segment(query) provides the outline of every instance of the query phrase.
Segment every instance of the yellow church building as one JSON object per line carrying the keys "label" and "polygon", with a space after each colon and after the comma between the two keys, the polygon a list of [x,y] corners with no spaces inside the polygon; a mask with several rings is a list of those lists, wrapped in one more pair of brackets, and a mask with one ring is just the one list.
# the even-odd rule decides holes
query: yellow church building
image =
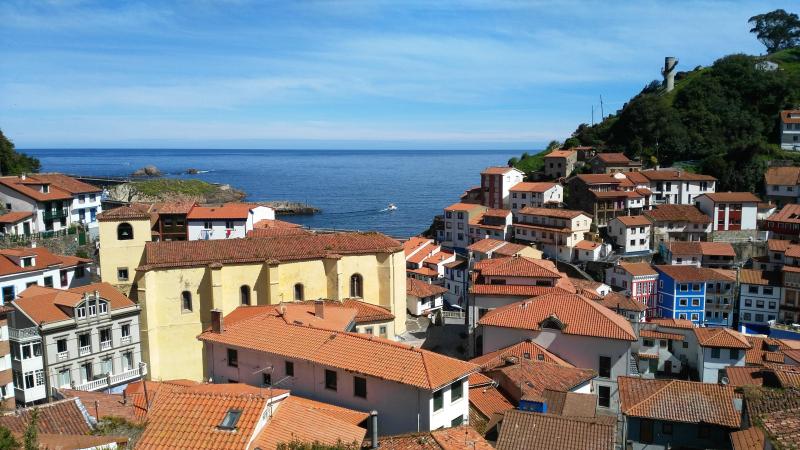
{"label": "yellow church building", "polygon": [[241,305],[263,305],[294,301],[319,299],[344,300],[353,297],[386,308],[395,316],[386,333],[390,339],[405,331],[406,307],[405,257],[401,243],[380,233],[308,233],[271,237],[186,241],[152,241],[152,216],[146,207],[134,205],[110,210],[100,215],[100,266],[102,280],[114,285],[141,305],[140,321],[143,359],[149,364],[150,379],[181,379],[202,380],[208,375],[202,343],[195,338],[210,325],[212,309],[220,309],[225,316]]}

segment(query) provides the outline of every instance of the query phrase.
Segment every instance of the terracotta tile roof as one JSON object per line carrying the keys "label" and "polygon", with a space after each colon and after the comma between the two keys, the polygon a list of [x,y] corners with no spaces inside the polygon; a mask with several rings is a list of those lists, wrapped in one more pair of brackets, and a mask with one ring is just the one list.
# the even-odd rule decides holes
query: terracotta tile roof
{"label": "terracotta tile roof", "polygon": [[653,330],[645,329],[641,329],[639,335],[643,338],[662,339],[667,340],[684,341],[685,339],[684,335],[673,333],[669,333]]}
{"label": "terracotta tile roof", "polygon": [[746,351],[746,363],[749,365],[762,365],[769,362],[776,363],[782,363],[784,359],[782,351],[790,348],[780,340],[757,336],[749,335],[745,335],[745,337],[752,347]]}
{"label": "terracotta tile roof", "polygon": [[419,298],[423,298],[441,295],[449,291],[446,288],[412,278],[406,278],[406,294],[412,296]]}
{"label": "terracotta tile roof", "polygon": [[116,417],[123,418],[132,422],[138,422],[141,418],[137,416],[136,407],[132,401],[127,401],[122,394],[113,394],[101,392],[95,392],[67,389],[58,389],[67,398],[78,398],[84,406],[89,414],[97,420],[109,417]]}
{"label": "terracotta tile roof", "polygon": [[576,178],[588,185],[607,184],[621,184],[628,180],[623,176],[621,177],[616,177],[612,174],[580,174],[576,176]]}
{"label": "terracotta tile roof", "polygon": [[759,270],[744,269],[740,269],[739,278],[740,283],[747,284],[773,286],[781,286],[781,276],[780,272],[771,272]]}
{"label": "terracotta tile roof", "polygon": [[650,264],[643,262],[632,263],[626,262],[620,262],[618,267],[624,270],[630,274],[634,276],[657,276],[658,272],[652,268]]}
{"label": "terracotta tile roof", "polygon": [[697,327],[693,329],[699,345],[703,347],[724,348],[747,349],[752,347],[743,334],[728,328],[709,328]]}
{"label": "terracotta tile roof", "polygon": [[[88,264],[92,262],[90,259],[81,258],[70,256],[53,254],[46,248],[40,246],[35,248],[22,248],[0,249],[0,277],[9,275],[42,270],[50,268],[64,268],[76,266],[80,264]],[[35,264],[27,267],[21,267],[12,257],[35,256]]]}
{"label": "terracotta tile roof", "polygon": [[[489,376],[498,381],[500,385],[513,400],[518,401],[523,398],[527,399],[540,398],[546,389],[567,392],[589,382],[598,375],[594,370],[565,366],[558,364],[525,359],[520,359],[518,363],[495,368],[488,372]],[[516,393],[510,392],[509,386],[520,390]],[[520,398],[515,398],[518,394]]]}
{"label": "terracotta tile roof", "polygon": [[348,298],[343,300],[343,306],[356,309],[357,313],[355,319],[356,324],[364,323],[394,320],[395,316],[386,308],[368,303],[357,299]]}
{"label": "terracotta tile roof", "polygon": [[651,226],[651,221],[644,216],[638,215],[640,216],[619,216],[615,218],[624,224],[626,227]]}
{"label": "terracotta tile roof", "polygon": [[780,252],[785,252],[789,247],[793,245],[791,241],[787,240],[775,239],[768,239],[768,247],[769,251]]}
{"label": "terracotta tile roof", "polygon": [[608,164],[628,164],[634,162],[622,153],[598,153],[596,156],[597,159],[603,163]]}
{"label": "terracotta tile roof", "polygon": [[492,251],[506,244],[508,242],[504,241],[490,238],[486,238],[477,241],[469,246],[468,245],[467,250],[482,253],[487,253]]}
{"label": "terracotta tile roof", "polygon": [[455,254],[450,252],[444,251],[440,251],[433,254],[424,259],[423,262],[425,264],[432,264],[436,265],[440,264],[449,259],[454,258]]}
{"label": "terracotta tile roof", "polygon": [[469,292],[476,295],[520,296],[521,297],[534,297],[552,293],[570,293],[563,289],[556,287],[525,285],[501,285],[479,284],[471,284]]}
{"label": "terracotta tile roof", "polygon": [[439,251],[441,247],[431,242],[423,246],[417,251],[409,256],[405,257],[407,262],[415,264],[419,264],[429,256],[435,252]]}
{"label": "terracotta tile roof", "polygon": [[532,248],[525,245],[506,242],[504,245],[494,251],[494,255],[498,257],[505,256],[514,256],[527,248]]}
{"label": "terracotta tile roof", "polygon": [[783,352],[784,356],[798,363],[800,363],[800,349],[784,349]]}
{"label": "terracotta tile roof", "polygon": [[427,277],[436,278],[439,276],[439,272],[426,266],[416,269],[407,269],[407,273],[411,273],[421,275]]}
{"label": "terracotta tile roof", "polygon": [[578,249],[584,250],[593,251],[598,248],[602,244],[595,242],[594,242],[587,240],[582,240],[578,242],[577,242],[574,247]]}
{"label": "terracotta tile roof", "polygon": [[693,322],[689,320],[685,319],[661,318],[654,318],[647,320],[651,323],[658,325],[660,327],[665,327],[683,329],[692,329],[696,327]]}
{"label": "terracotta tile roof", "polygon": [[485,207],[479,204],[459,203],[455,203],[445,208],[445,211],[471,211],[475,209],[485,209]]}
{"label": "terracotta tile roof", "polygon": [[714,193],[709,193],[703,194],[695,198],[703,197],[704,196],[716,203],[727,203],[731,202],[752,203],[757,203],[761,202],[761,199],[750,192],[718,192]]}
{"label": "terracotta tile roof", "polygon": [[[258,389],[248,392],[191,392],[189,389],[161,395],[147,415],[147,424],[135,447],[143,449],[173,449],[202,448],[223,450],[227,449],[236,450],[245,448],[250,440],[268,399],[264,390]],[[233,430],[218,428],[230,410],[238,410],[241,414]],[[275,396],[285,395],[286,391],[273,391]]]}
{"label": "terracotta tile roof", "polygon": [[763,367],[753,366],[729,366],[725,368],[726,375],[731,386],[737,387],[749,385],[754,385],[759,386],[763,385],[763,380],[762,373]]}
{"label": "terracotta tile roof", "polygon": [[55,185],[50,185],[48,194],[40,191],[38,185],[51,183],[44,181],[38,181],[29,175],[24,181],[20,177],[14,176],[0,177],[0,184],[4,185],[9,188],[27,197],[35,200],[41,202],[56,200],[69,200],[73,198],[71,193]]}
{"label": "terracotta tile roof", "polygon": [[565,417],[548,414],[540,414],[513,410],[506,413],[501,427],[496,446],[497,450],[519,450],[542,449],[577,450],[613,450],[615,439],[615,426],[603,423],[593,418]]}
{"label": "terracotta tile roof", "polygon": [[696,206],[690,205],[684,205],[668,204],[666,205],[657,205],[654,209],[642,212],[643,214],[654,222],[684,222],[702,224],[706,224],[711,223],[711,218],[699,210]]}
{"label": "terracotta tile roof", "polygon": [[338,255],[384,253],[393,253],[403,250],[399,242],[380,233],[343,233],[311,234],[310,235],[269,238],[245,238],[239,239],[154,242],[147,242],[145,250],[145,264],[136,270],[148,270],[156,268],[189,267],[204,266],[211,263],[242,263],[257,262],[262,263],[269,260],[284,261],[293,261],[326,258],[334,258]]}
{"label": "terracotta tile roof", "polygon": [[519,211],[520,214],[527,215],[531,215],[543,217],[549,217],[567,219],[572,219],[582,215],[589,217],[585,212],[577,210],[557,209],[553,208],[533,207],[525,207]]}
{"label": "terracotta tile roof", "polygon": [[32,211],[12,211],[7,213],[0,216],[0,223],[14,224],[19,222],[30,217],[32,217],[33,213]]}
{"label": "terracotta tile roof", "polygon": [[795,116],[800,115],[800,110],[783,110],[780,114],[782,123],[800,123],[800,118],[791,116]]}
{"label": "terracotta tile roof", "polygon": [[472,387],[474,386],[470,381],[469,398],[469,402],[472,407],[479,411],[482,415],[488,419],[492,418],[494,414],[504,412],[514,408],[514,407],[493,385]]}
{"label": "terracotta tile roof", "polygon": [[271,449],[277,448],[279,444],[291,442],[295,440],[306,443],[312,443],[317,442],[324,445],[334,445],[338,443],[359,445],[365,437],[366,430],[357,425],[368,418],[368,414],[295,396],[290,396],[281,401],[274,414],[252,443],[250,448]]}
{"label": "terracotta tile roof", "polygon": [[645,305],[628,296],[613,291],[610,292],[604,297],[597,301],[602,305],[614,311],[618,310],[642,312],[647,309]]}
{"label": "terracotta tile roof", "polygon": [[550,189],[558,185],[556,183],[548,182],[520,182],[511,187],[510,190],[512,192],[545,192]]}
{"label": "terracotta tile roof", "polygon": [[621,316],[600,305],[596,302],[574,294],[548,294],[536,298],[507,305],[488,312],[479,322],[480,325],[533,330],[537,331],[542,329],[540,325],[554,319],[564,325],[561,333],[568,334],[597,337],[611,339],[635,341],[637,338],[629,322]]}
{"label": "terracotta tile roof", "polygon": [[746,386],[740,389],[744,397],[744,404],[751,424],[766,414],[786,410],[792,410],[800,408],[800,388],[793,387],[782,389],[775,389],[756,386]]}
{"label": "terracotta tile roof", "polygon": [[187,219],[192,220],[215,219],[237,219],[244,220],[248,218],[250,212],[256,205],[241,203],[228,203],[218,206],[194,206],[187,215]]}
{"label": "terracotta tile roof", "polygon": [[764,432],[759,427],[750,427],[749,429],[734,432],[730,434],[731,442],[733,450],[764,450],[765,440]]}
{"label": "terracotta tile roof", "polygon": [[571,364],[534,342],[528,340],[479,356],[469,361],[480,366],[482,370],[488,370],[503,365],[510,358],[516,358],[517,361],[527,359],[551,363],[567,367],[573,367]]}
{"label": "terracotta tile roof", "polygon": [[787,204],[779,211],[771,215],[766,220],[772,222],[795,223],[800,223],[800,205],[796,204]]}
{"label": "terracotta tile roof", "polygon": [[246,237],[268,238],[273,237],[283,237],[290,236],[309,235],[314,233],[306,229],[298,227],[267,227],[265,228],[255,228],[246,232]]}
{"label": "terracotta tile roof", "polygon": [[621,412],[627,416],[675,422],[712,424],[732,428],[738,428],[740,424],[740,414],[734,406],[735,391],[733,387],[708,383],[674,380],[646,379],[621,375],[618,379]]}
{"label": "terracotta tile roof", "polygon": [[154,215],[151,211],[153,205],[141,203],[132,203],[130,204],[104,211],[97,216],[98,221],[114,221],[137,220],[153,219]]}
{"label": "terracotta tile roof", "polygon": [[769,167],[765,173],[765,182],[769,185],[775,185],[794,186],[800,183],[800,167]]}
{"label": "terracotta tile roof", "polygon": [[591,195],[600,199],[615,198],[640,198],[644,196],[644,195],[636,191],[610,190],[612,191],[590,191]]}
{"label": "terracotta tile roof", "polygon": [[490,385],[494,385],[495,381],[490,378],[482,373],[478,372],[474,372],[468,376],[468,380],[470,389],[477,387],[485,386]]}
{"label": "terracotta tile roof", "polygon": [[276,305],[265,305],[239,306],[228,315],[227,320],[234,322],[265,315],[282,319],[287,323],[291,323],[332,330],[347,330],[355,320],[357,313],[356,309],[348,307],[337,301],[323,300],[323,318],[315,315],[316,305],[314,300],[298,302],[283,302]]}
{"label": "terracotta tile roof", "polygon": [[482,174],[501,175],[503,175],[513,170],[516,170],[512,167],[502,166],[497,166],[493,167],[489,167],[485,169],[480,173]]}
{"label": "terracotta tile roof", "polygon": [[152,205],[151,211],[160,214],[175,214],[186,215],[196,206],[196,202],[185,202],[176,201],[172,202],[157,202]]}
{"label": "terracotta tile roof", "polygon": [[270,353],[286,357],[309,361],[328,366],[413,386],[421,389],[435,390],[469,374],[477,369],[475,365],[438,354],[376,337],[335,331],[330,331],[292,324],[264,315],[240,321],[232,325],[226,325],[223,333],[205,332],[198,337],[201,341],[218,343],[239,348]]}
{"label": "terracotta tile roof", "polygon": [[708,242],[686,241],[673,241],[667,243],[667,247],[673,256],[688,255],[717,256],[736,257],[736,254],[731,244],[727,242]]}
{"label": "terracotta tile roof", "polygon": [[587,394],[571,392],[564,392],[547,389],[542,394],[540,399],[545,401],[548,414],[572,417],[596,417],[596,411],[597,397],[592,394]]}
{"label": "terracotta tile roof", "polygon": [[44,434],[63,434],[86,435],[91,433],[92,428],[81,410],[80,400],[76,398],[68,399],[40,405],[33,407],[18,409],[0,416],[0,426],[8,429],[12,432],[20,434],[24,433],[30,421],[31,412],[35,409],[39,409],[38,432]]}
{"label": "terracotta tile roof", "polygon": [[128,441],[128,437],[124,436],[86,435],[45,434],[41,433],[37,437],[37,441],[40,449],[95,449],[118,448],[124,448]]}
{"label": "terracotta tile roof", "polygon": [[529,277],[554,279],[562,276],[558,271],[554,263],[547,260],[540,260],[521,256],[519,257],[511,257],[487,259],[476,262],[473,266],[473,270],[479,272],[483,276]]}
{"label": "terracotta tile roof", "polygon": [[570,157],[576,154],[576,151],[572,150],[554,150],[544,156],[546,157],[545,158],[549,157],[554,158],[561,158]]}
{"label": "terracotta tile roof", "polygon": [[409,433],[400,435],[382,436],[379,439],[380,448],[384,450],[462,450],[466,449],[483,450],[493,450],[492,446],[473,428],[469,426],[458,426],[460,427],[444,428],[429,432]]}
{"label": "terracotta tile roof", "polygon": [[28,179],[48,183],[72,194],[93,193],[97,193],[102,192],[102,189],[98,187],[78,180],[63,174],[57,173],[38,173],[34,175],[28,176]]}
{"label": "terracotta tile roof", "polygon": [[126,308],[133,308],[136,304],[107,282],[100,282],[64,290],[37,286],[33,286],[18,294],[18,298],[11,303],[16,310],[20,311],[35,323],[50,323],[73,319],[72,315],[68,315],[65,311],[81,302],[85,293],[90,294],[96,290],[102,299],[108,300],[110,311]]}
{"label": "terracotta tile roof", "polygon": [[666,169],[660,169],[658,170],[646,170],[639,172],[644,176],[651,181],[716,181],[715,177],[708,175],[691,173],[684,170]]}
{"label": "terracotta tile roof", "polygon": [[791,349],[800,349],[800,340],[786,339],[777,339],[781,344]]}
{"label": "terracotta tile roof", "polygon": [[415,251],[428,245],[433,243],[432,239],[424,238],[419,236],[415,236],[410,238],[402,243],[405,255],[407,257]]}
{"label": "terracotta tile roof", "polygon": [[709,268],[686,265],[683,266],[659,265],[654,266],[660,273],[668,276],[678,282],[703,282],[721,280],[730,280],[728,273]]}
{"label": "terracotta tile roof", "polygon": [[761,417],[762,426],[770,437],[770,441],[773,445],[772,448],[797,448],[800,443],[800,408],[794,408],[796,409],[779,411],[767,414]]}

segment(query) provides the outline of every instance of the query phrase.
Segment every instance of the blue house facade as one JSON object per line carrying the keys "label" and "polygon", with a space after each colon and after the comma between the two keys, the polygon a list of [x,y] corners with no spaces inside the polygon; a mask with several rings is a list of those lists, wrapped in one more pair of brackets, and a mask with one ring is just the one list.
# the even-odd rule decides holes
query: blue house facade
{"label": "blue house facade", "polygon": [[692,266],[654,266],[659,273],[657,309],[659,315],[664,318],[683,319],[689,320],[699,325],[705,321],[706,292],[706,282],[709,278],[718,275],[709,269]]}

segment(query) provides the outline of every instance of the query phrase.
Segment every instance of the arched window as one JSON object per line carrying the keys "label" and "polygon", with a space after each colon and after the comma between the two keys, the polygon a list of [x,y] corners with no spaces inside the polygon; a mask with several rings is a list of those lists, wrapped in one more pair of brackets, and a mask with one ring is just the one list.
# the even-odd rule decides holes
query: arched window
{"label": "arched window", "polygon": [[133,229],[131,225],[125,222],[126,223],[120,223],[117,228],[117,234],[118,240],[132,240],[134,237]]}
{"label": "arched window", "polygon": [[353,274],[350,279],[350,297],[354,297],[361,298],[363,297],[363,277],[359,274]]}
{"label": "arched window", "polygon": [[188,291],[183,291],[181,294],[181,300],[182,310],[188,312],[192,311],[193,309],[192,300],[192,296],[190,292]]}
{"label": "arched window", "polygon": [[250,297],[251,291],[249,286],[247,285],[242,285],[240,288],[240,300],[242,305],[250,305],[251,303]]}
{"label": "arched window", "polygon": [[294,300],[296,301],[300,301],[304,300],[304,287],[302,283],[296,283],[294,286]]}

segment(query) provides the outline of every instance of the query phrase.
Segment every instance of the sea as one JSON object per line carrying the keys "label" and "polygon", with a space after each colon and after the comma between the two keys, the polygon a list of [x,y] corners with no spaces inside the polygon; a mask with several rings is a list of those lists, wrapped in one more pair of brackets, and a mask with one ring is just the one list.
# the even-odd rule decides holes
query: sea
{"label": "sea", "polygon": [[[469,188],[480,184],[480,171],[486,167],[506,164],[509,158],[522,152],[485,150],[341,150],[218,149],[27,149],[23,151],[40,159],[43,171],[82,175],[107,176],[128,176],[136,169],[153,164],[168,177],[198,179],[215,183],[226,183],[247,193],[246,201],[255,202],[281,200],[303,202],[321,209],[320,214],[301,216],[283,216],[282,219],[315,228],[369,231],[374,230],[399,238],[417,235],[429,227],[435,215],[441,214],[444,207],[459,200],[460,195]],[[190,167],[202,172],[191,176],[184,173]],[[392,211],[386,209],[391,202],[398,208]]]}

